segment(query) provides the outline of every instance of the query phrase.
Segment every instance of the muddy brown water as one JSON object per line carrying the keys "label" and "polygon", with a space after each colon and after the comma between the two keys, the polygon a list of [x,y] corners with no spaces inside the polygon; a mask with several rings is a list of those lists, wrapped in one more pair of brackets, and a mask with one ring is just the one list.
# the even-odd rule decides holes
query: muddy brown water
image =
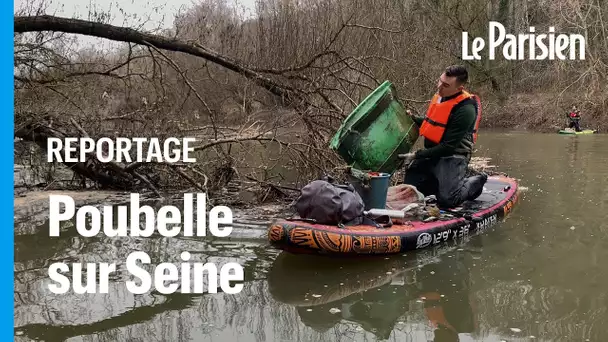
{"label": "muddy brown water", "polygon": [[[491,164],[519,179],[526,190],[509,218],[481,236],[475,236],[458,245],[442,245],[432,249],[372,260],[348,260],[289,255],[269,247],[264,240],[264,230],[254,226],[237,228],[230,238],[109,238],[101,236],[84,239],[68,228],[57,238],[48,237],[48,222],[38,204],[21,203],[15,218],[15,341],[76,341],[504,341],[608,341],[608,271],[605,266],[608,259],[608,154],[608,135],[570,136],[543,134],[493,132],[480,136],[478,156],[492,157]],[[189,251],[193,261],[224,263],[234,260],[245,267],[245,286],[240,294],[131,294],[124,286],[130,275],[124,267],[125,258],[134,250],[143,250],[151,256],[153,263],[168,262],[178,263],[180,252]],[[71,262],[117,262],[119,271],[110,278],[109,294],[52,294],[48,289],[48,266],[56,261]],[[235,213],[235,217],[246,217],[245,213]]]}

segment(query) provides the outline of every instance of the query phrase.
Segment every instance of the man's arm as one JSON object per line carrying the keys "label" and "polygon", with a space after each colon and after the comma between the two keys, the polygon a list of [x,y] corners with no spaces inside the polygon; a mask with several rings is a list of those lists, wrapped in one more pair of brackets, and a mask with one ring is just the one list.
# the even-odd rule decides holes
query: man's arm
{"label": "man's arm", "polygon": [[475,109],[473,104],[467,104],[457,108],[450,118],[449,128],[445,132],[442,141],[434,147],[418,150],[415,155],[416,158],[437,158],[452,155],[462,140],[468,132],[469,128],[475,123]]}
{"label": "man's arm", "polygon": [[412,117],[412,118],[415,124],[419,127],[421,126],[424,119],[423,117],[413,116]]}
{"label": "man's arm", "polygon": [[406,112],[417,126],[419,127],[421,126],[424,119],[423,117],[418,117],[420,116],[415,115],[409,110],[406,111]]}

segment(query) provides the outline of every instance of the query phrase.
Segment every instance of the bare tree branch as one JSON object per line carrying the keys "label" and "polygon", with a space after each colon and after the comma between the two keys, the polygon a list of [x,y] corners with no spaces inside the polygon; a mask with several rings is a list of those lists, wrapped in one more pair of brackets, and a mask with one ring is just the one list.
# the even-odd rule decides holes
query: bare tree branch
{"label": "bare tree branch", "polygon": [[29,17],[14,17],[14,33],[49,31],[55,31],[93,36],[112,40],[148,45],[167,50],[181,52],[200,57],[239,73],[253,80],[259,85],[276,95],[286,100],[294,99],[295,90],[287,86],[280,85],[226,57],[207,49],[201,48],[185,42],[156,35],[142,33],[132,29],[76,19],[72,19],[45,15]]}

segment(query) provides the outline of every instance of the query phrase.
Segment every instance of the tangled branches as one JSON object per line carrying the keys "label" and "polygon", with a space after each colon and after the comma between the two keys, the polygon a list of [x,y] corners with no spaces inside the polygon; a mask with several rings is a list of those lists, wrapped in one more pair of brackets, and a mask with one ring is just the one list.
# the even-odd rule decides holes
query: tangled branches
{"label": "tangled branches", "polygon": [[[278,165],[303,177],[325,172],[340,163],[326,147],[329,136],[344,116],[344,110],[334,103],[328,91],[337,91],[349,98],[344,89],[328,87],[325,80],[333,76],[336,80],[354,83],[339,75],[341,70],[357,71],[353,64],[365,65],[362,58],[343,58],[330,47],[346,24],[336,32],[326,50],[316,55],[303,65],[280,69],[267,69],[251,67],[198,44],[99,23],[43,15],[15,18],[15,32],[56,32],[85,34],[129,43],[126,57],[99,58],[83,62],[82,57],[70,58],[47,45],[61,38],[53,37],[45,40],[37,36],[38,43],[25,42],[17,44],[16,57],[19,72],[15,76],[18,93],[16,124],[16,136],[45,148],[47,137],[88,136],[91,131],[95,136],[126,137],[146,135],[161,137],[195,135],[203,143],[195,149],[202,156],[209,155],[208,150],[213,150],[215,157],[222,156],[224,161],[216,163],[214,177],[207,176],[211,169],[205,161],[194,166],[174,165],[157,165],[160,169],[145,175],[139,173],[141,165],[102,164],[91,159],[84,163],[65,163],[71,170],[105,187],[119,189],[134,189],[144,185],[160,195],[157,188],[164,179],[165,185],[177,184],[175,177],[200,190],[218,189],[230,182],[235,173],[233,145],[240,145],[242,153],[253,143],[273,149],[273,156],[258,162],[257,170],[264,170],[260,181],[257,176],[248,176],[260,184],[268,184],[268,175],[265,171]],[[280,100],[273,108],[251,110],[256,100],[243,94],[242,99],[244,104],[239,112],[221,116],[222,103],[209,103],[212,96],[199,90],[219,83],[214,78],[209,62],[241,75],[250,81],[243,90],[255,86],[263,88]],[[183,57],[171,52],[178,52],[204,59],[203,65],[209,77],[203,82],[196,80]],[[44,114],[30,114],[40,110],[39,102],[33,103],[35,98],[42,98],[45,106]],[[192,95],[200,105],[196,110],[189,110],[193,103],[187,99]],[[328,55],[339,59],[329,64],[319,66]],[[90,87],[102,92],[101,98],[91,98]],[[169,90],[174,84],[187,91],[185,99],[182,92]],[[125,91],[122,95],[113,90],[121,81]],[[150,86],[156,90],[154,99],[148,100]],[[202,118],[198,109],[202,107],[208,116]],[[136,86],[131,82],[137,77],[143,82]],[[141,103],[137,103],[135,92],[141,94]],[[82,91],[73,91],[76,83]],[[350,99],[352,106],[357,101]]]}

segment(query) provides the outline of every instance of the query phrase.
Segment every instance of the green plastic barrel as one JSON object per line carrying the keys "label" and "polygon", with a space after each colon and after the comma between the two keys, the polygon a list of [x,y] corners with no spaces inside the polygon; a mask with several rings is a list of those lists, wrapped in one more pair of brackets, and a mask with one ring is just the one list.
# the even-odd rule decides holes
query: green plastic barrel
{"label": "green plastic barrel", "polygon": [[392,174],[401,167],[403,162],[397,155],[410,152],[419,135],[418,128],[397,99],[394,87],[391,82],[385,81],[361,102],[345,120],[330,142],[330,148],[338,153],[346,163],[355,168],[361,170],[380,172]]}

